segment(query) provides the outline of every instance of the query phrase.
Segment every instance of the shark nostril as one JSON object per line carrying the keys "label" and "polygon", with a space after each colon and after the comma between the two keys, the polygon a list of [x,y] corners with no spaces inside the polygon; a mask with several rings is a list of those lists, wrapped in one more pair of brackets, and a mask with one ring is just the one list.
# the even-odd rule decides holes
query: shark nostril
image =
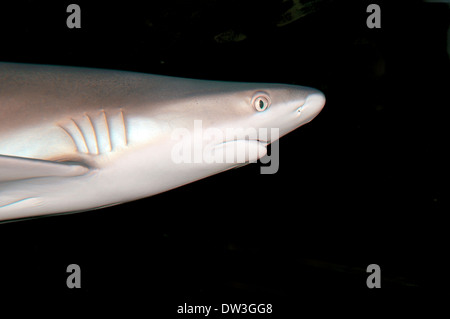
{"label": "shark nostril", "polygon": [[297,108],[297,113],[301,113],[303,109],[304,105],[301,106]]}

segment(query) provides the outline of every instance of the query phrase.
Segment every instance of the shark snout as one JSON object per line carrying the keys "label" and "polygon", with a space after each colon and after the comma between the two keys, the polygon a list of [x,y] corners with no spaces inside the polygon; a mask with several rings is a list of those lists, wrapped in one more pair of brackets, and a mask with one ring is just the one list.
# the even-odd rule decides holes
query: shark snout
{"label": "shark snout", "polygon": [[302,123],[308,123],[318,115],[324,107],[326,99],[323,93],[319,91],[315,91],[310,93],[306,99],[304,104],[297,108],[297,112],[301,119]]}

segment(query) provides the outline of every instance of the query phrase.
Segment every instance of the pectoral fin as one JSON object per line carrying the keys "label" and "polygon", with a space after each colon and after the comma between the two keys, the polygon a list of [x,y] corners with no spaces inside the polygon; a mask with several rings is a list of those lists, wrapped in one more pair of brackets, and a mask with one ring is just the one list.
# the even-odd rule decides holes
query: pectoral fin
{"label": "pectoral fin", "polygon": [[57,162],[34,159],[0,155],[0,183],[10,181],[28,179],[33,178],[54,176],[65,177],[78,176],[83,175],[89,172],[89,168],[80,163],[66,162]]}

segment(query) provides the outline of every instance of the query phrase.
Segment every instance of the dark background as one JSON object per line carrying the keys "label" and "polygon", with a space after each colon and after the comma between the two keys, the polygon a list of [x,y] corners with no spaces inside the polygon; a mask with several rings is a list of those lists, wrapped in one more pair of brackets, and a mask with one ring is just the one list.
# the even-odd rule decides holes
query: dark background
{"label": "dark background", "polygon": [[[310,311],[316,314],[365,314],[397,304],[399,311],[416,306],[411,297],[436,291],[446,274],[446,225],[444,221],[444,149],[448,148],[449,64],[446,42],[450,16],[448,5],[415,1],[299,1],[175,0],[139,2],[107,2],[77,1],[81,8],[81,29],[68,29],[66,8],[71,2],[20,1],[13,5],[0,4],[0,61],[97,67],[206,79],[287,83],[316,87],[325,93],[328,102],[320,115],[309,124],[283,137],[280,142],[280,169],[275,175],[260,175],[257,163],[226,172],[154,197],[92,212],[43,218],[0,225],[0,294],[21,301],[23,305],[36,300],[47,311],[61,305],[68,312],[94,306],[101,312],[134,311],[163,318],[175,316],[178,304],[219,306],[223,303],[273,303],[275,308],[271,317],[301,316]],[[66,267],[73,263],[81,266],[83,288],[70,290],[66,286]],[[374,262],[382,270],[382,289],[368,289],[366,267]],[[366,7],[372,2],[381,5],[381,29],[368,29]]]}

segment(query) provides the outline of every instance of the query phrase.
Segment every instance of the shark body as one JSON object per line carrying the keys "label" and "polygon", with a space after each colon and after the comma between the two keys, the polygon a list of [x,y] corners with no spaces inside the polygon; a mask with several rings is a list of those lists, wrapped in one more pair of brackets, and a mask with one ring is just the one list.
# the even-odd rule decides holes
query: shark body
{"label": "shark body", "polygon": [[[203,128],[224,132],[230,128],[257,128],[278,129],[281,136],[310,121],[321,111],[325,102],[323,94],[312,88],[281,84],[247,83],[195,80],[129,72],[72,67],[4,63],[0,63],[0,221],[59,213],[84,211],[118,204],[157,194],[234,167],[237,163],[223,162],[174,162],[174,149],[179,141],[173,137],[176,130],[193,132],[196,121],[201,121]],[[252,156],[246,156],[246,162],[253,161],[265,155],[267,145],[275,139],[264,137],[245,138],[242,130],[230,137],[209,140],[200,148],[225,151],[238,146],[254,151]]]}

